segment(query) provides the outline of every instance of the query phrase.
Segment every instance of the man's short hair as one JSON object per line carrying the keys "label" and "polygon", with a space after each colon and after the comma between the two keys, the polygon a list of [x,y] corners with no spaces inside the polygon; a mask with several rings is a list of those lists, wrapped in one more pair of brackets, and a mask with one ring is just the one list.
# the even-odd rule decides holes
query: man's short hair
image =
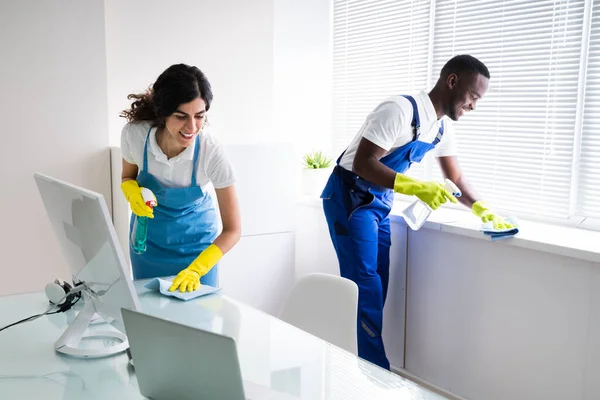
{"label": "man's short hair", "polygon": [[454,73],[458,75],[465,73],[475,73],[480,74],[489,79],[490,77],[489,71],[487,67],[480,61],[476,58],[472,56],[468,55],[457,55],[448,61],[443,67],[441,71],[441,77],[447,77],[449,74]]}

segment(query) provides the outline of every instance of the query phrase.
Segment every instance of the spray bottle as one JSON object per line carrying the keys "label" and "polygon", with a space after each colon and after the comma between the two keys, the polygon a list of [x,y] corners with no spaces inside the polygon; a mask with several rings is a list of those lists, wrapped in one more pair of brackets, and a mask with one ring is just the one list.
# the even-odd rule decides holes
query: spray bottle
{"label": "spray bottle", "polygon": [[[132,249],[137,254],[143,254],[146,250],[147,235],[148,221],[148,217],[134,215],[134,219],[131,239]],[[150,189],[142,188],[142,196],[146,205],[152,208],[157,205],[156,197]]]}
{"label": "spray bottle", "polygon": [[[406,208],[403,212],[404,219],[409,227],[414,230],[419,230],[428,218],[432,211],[432,209],[425,203],[418,199]],[[445,179],[444,185],[445,189],[455,197],[460,197],[461,193],[458,187],[449,179]]]}

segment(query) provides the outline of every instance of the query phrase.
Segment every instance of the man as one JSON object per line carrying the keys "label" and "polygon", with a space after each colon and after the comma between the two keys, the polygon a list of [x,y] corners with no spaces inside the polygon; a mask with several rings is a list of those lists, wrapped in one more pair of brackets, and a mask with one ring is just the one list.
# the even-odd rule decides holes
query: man
{"label": "man", "polygon": [[435,210],[448,201],[456,203],[457,199],[438,182],[422,182],[403,175],[413,162],[420,162],[425,154],[434,149],[444,176],[454,182],[463,193],[459,200],[485,222],[492,221],[497,229],[511,226],[493,212],[477,196],[467,183],[457,161],[452,124],[443,116],[456,121],[467,112],[475,109],[477,103],[487,91],[490,75],[486,66],[474,57],[467,55],[460,55],[450,59],[442,69],[435,87],[428,94],[422,91],[415,96],[393,96],[376,107],[369,115],[353,141],[341,156],[322,194],[324,210],[333,244],[339,261],[341,275],[354,281],[359,288],[358,327],[358,348],[359,356],[384,368],[390,369],[381,336],[383,311],[388,285],[389,271],[390,225],[388,214],[392,207],[394,192],[415,196]]}

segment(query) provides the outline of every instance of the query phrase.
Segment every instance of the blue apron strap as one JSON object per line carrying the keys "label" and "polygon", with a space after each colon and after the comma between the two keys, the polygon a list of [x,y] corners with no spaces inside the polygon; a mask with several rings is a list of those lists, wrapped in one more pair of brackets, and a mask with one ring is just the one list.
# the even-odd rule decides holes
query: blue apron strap
{"label": "blue apron strap", "polygon": [[191,184],[192,187],[197,185],[196,180],[196,175],[198,158],[200,149],[200,145],[199,134],[196,135],[196,140],[194,154],[193,166]]}
{"label": "blue apron strap", "polygon": [[340,165],[339,164],[342,158],[345,153],[346,150],[344,150],[341,154],[336,161],[336,165]]}
{"label": "blue apron strap", "polygon": [[444,121],[443,119],[439,122],[441,122],[439,130],[437,135],[435,139],[432,143],[434,146],[438,144],[441,140],[443,136],[444,132]]}
{"label": "blue apron strap", "polygon": [[408,95],[403,95],[411,104],[413,108],[413,118],[411,122],[411,126],[413,127],[414,136],[413,137],[413,141],[417,140],[420,134],[420,122],[417,105],[416,102],[412,96]]}
{"label": "blue apron strap", "polygon": [[143,163],[142,171],[144,171],[148,172],[148,166],[147,153],[147,149],[149,137],[152,127],[152,125],[148,130],[144,146],[144,150]]}

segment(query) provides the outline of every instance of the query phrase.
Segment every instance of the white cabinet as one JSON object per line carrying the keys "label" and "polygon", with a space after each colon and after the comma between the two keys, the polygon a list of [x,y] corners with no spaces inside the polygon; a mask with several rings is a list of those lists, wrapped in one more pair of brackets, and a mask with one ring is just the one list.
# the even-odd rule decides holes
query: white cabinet
{"label": "white cabinet", "polygon": [[225,294],[241,302],[276,316],[294,281],[294,234],[288,231],[287,233],[250,236],[242,237],[240,241],[219,263],[219,282]]}
{"label": "white cabinet", "polygon": [[505,243],[465,237],[427,229],[422,229],[409,235],[408,305],[406,343],[406,368],[409,372],[466,398],[475,400],[530,399],[599,399],[598,384],[600,337],[600,298],[597,291],[600,286],[600,265],[589,262],[518,247]]}
{"label": "white cabinet", "polygon": [[327,274],[339,275],[339,267],[338,262],[330,237],[321,202],[316,198],[311,201],[298,202],[296,206],[296,223],[295,227],[296,239],[296,250],[295,254],[296,272],[297,277],[316,272],[329,273]]}

